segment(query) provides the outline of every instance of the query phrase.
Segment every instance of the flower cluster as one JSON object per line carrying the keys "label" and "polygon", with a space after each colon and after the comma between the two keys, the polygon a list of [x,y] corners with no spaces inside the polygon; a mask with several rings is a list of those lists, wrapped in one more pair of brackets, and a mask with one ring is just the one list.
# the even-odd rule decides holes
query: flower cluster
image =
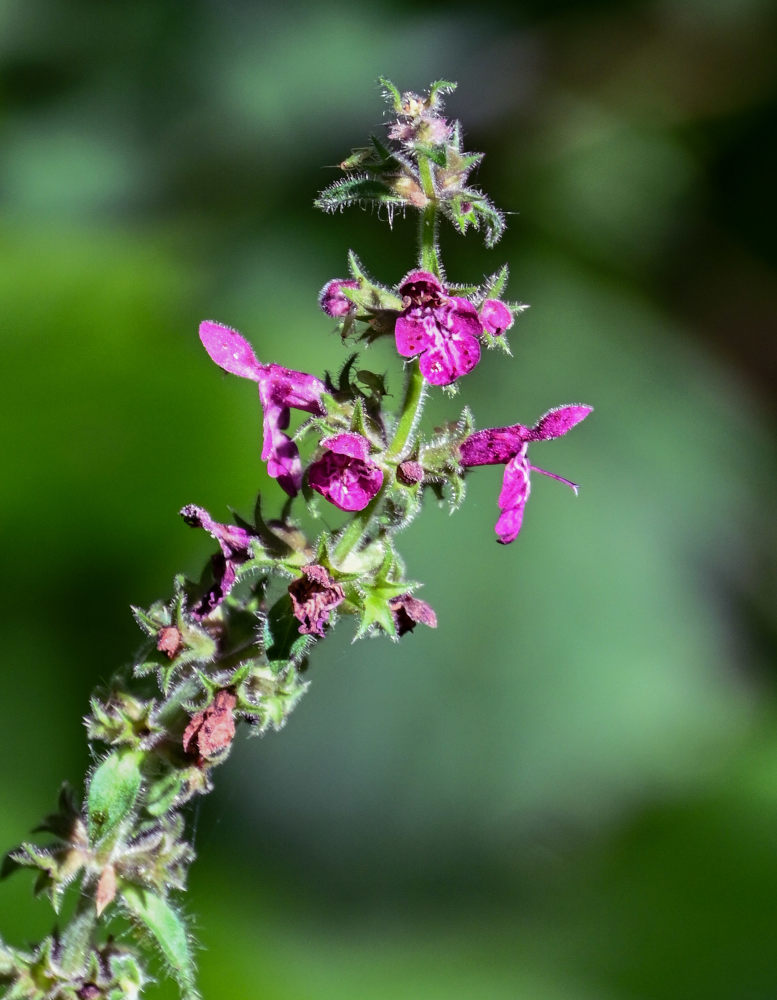
{"label": "flower cluster", "polygon": [[[164,955],[187,1000],[196,998],[194,958],[188,927],[175,901],[194,855],[185,833],[184,805],[212,788],[212,772],[228,757],[240,724],[260,734],[282,726],[308,686],[306,667],[315,643],[324,639],[342,617],[355,621],[355,639],[377,634],[402,641],[420,625],[435,630],[438,615],[417,593],[421,584],[408,578],[397,545],[398,534],[419,514],[428,493],[458,508],[470,470],[483,465],[505,465],[495,534],[502,545],[515,541],[521,529],[532,471],[578,486],[528,463],[528,446],[565,435],[592,412],[590,406],[572,403],[548,411],[537,422],[476,430],[471,411],[431,429],[423,426],[424,401],[441,386],[450,396],[462,377],[489,378],[483,347],[509,352],[506,335],[524,306],[505,299],[506,265],[478,285],[451,284],[445,276],[437,240],[438,221],[448,219],[460,233],[482,228],[489,247],[500,237],[504,219],[470,178],[482,156],[463,151],[460,125],[443,116],[442,99],[454,86],[440,81],[422,96],[382,83],[394,116],[388,125],[388,142],[376,138],[341,163],[345,176],[322,192],[316,204],[329,212],[354,203],[419,212],[418,255],[398,283],[379,283],[349,252],[349,277],[329,280],[319,295],[320,307],[338,325],[343,342],[393,341],[404,388],[401,394],[392,374],[364,369],[352,353],[334,379],[259,361],[244,335],[211,319],[200,324],[199,337],[209,357],[222,371],[256,383],[262,412],[261,456],[268,476],[286,493],[280,516],[267,521],[259,496],[251,520],[218,521],[200,505],[188,504],[180,512],[186,524],[208,533],[216,549],[198,580],[176,577],[171,599],[133,610],[145,641],[135,661],[93,697],[86,723],[96,765],[87,776],[83,805],[64,792],[58,810],[39,828],[55,837],[48,845],[24,843],[7,857],[3,872],[23,867],[37,869],[38,885],[59,913],[64,895],[77,883],[71,920],[29,953],[0,944],[0,981],[13,997],[137,997],[149,979],[133,945],[119,946],[105,927],[116,914],[135,925]],[[292,433],[292,410],[303,415]]]}

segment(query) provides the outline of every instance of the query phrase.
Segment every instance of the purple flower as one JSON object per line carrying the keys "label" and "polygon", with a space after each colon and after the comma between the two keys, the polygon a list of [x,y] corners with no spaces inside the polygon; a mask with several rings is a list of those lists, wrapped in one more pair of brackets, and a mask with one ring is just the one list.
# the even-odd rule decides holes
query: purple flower
{"label": "purple flower", "polygon": [[357,280],[333,279],[326,284],[319,294],[319,305],[326,314],[335,318],[340,318],[355,310],[355,303],[343,292],[343,288],[358,289],[360,284]]}
{"label": "purple flower", "polygon": [[324,637],[324,626],[328,623],[331,612],[346,598],[342,586],[334,580],[323,566],[316,564],[302,566],[301,576],[289,585],[288,591],[292,604],[293,615],[300,621],[299,633]]}
{"label": "purple flower", "polygon": [[493,336],[502,334],[513,325],[513,316],[508,307],[502,301],[489,299],[483,303],[480,312],[480,319],[485,332]]}
{"label": "purple flower", "polygon": [[398,288],[405,307],[396,319],[395,332],[397,350],[404,357],[420,356],[420,370],[429,383],[436,385],[447,385],[471,371],[479,362],[481,350],[479,340],[483,328],[474,305],[465,298],[447,296],[440,282],[432,273],[418,270],[408,274]]}
{"label": "purple flower", "polygon": [[383,471],[369,459],[370,443],[365,437],[356,433],[343,433],[323,440],[321,444],[327,449],[321,458],[311,464],[308,474],[308,480],[311,487],[340,509],[346,511],[358,511],[365,508],[382,487]]}
{"label": "purple flower", "polygon": [[532,428],[518,424],[507,427],[486,429],[472,434],[460,446],[461,464],[466,467],[490,464],[506,464],[502,488],[498,501],[501,514],[495,526],[498,539],[503,545],[512,542],[520,532],[524,509],[530,493],[530,471],[538,472],[565,483],[577,494],[577,485],[561,477],[529,464],[527,454],[529,443],[556,438],[564,435],[592,411],[592,407],[585,405],[566,405],[547,411]]}
{"label": "purple flower", "polygon": [[421,623],[431,628],[437,628],[437,618],[435,612],[426,602],[414,597],[410,592],[391,599],[389,604],[397,631],[397,635],[401,637],[414,629],[416,624]]}
{"label": "purple flower", "polygon": [[205,509],[190,503],[179,512],[189,526],[204,528],[218,543],[221,551],[212,557],[212,568],[214,582],[192,612],[195,618],[200,619],[205,617],[218,607],[230,591],[236,579],[237,566],[251,558],[251,534],[240,526],[223,524],[214,521]]}
{"label": "purple flower", "polygon": [[291,497],[299,493],[302,477],[302,468],[297,446],[284,431],[289,427],[291,408],[318,415],[325,414],[320,395],[326,390],[324,384],[312,375],[288,369],[273,363],[264,366],[258,362],[250,345],[237,331],[211,321],[200,323],[200,339],[212,360],[228,372],[257,382],[263,413],[263,444],[261,456],[267,463],[268,472]]}

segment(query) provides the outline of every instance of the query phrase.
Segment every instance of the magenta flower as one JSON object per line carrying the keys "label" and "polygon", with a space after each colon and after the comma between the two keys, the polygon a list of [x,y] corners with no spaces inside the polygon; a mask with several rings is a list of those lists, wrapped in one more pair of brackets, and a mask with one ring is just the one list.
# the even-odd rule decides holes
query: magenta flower
{"label": "magenta flower", "polygon": [[324,637],[324,626],[328,623],[331,612],[345,599],[344,589],[334,579],[322,565],[311,564],[302,567],[300,576],[289,585],[288,591],[292,604],[293,614],[300,622],[299,633]]}
{"label": "magenta flower", "polygon": [[214,582],[192,611],[195,618],[200,619],[205,617],[218,607],[230,591],[236,579],[237,567],[252,557],[251,544],[252,535],[242,527],[215,522],[205,509],[190,503],[179,512],[189,526],[204,528],[217,541],[221,551],[213,556],[211,562]]}
{"label": "magenta flower", "polygon": [[530,491],[530,471],[538,472],[565,483],[577,494],[578,486],[568,480],[542,469],[529,465],[527,455],[529,443],[556,438],[564,435],[591,412],[593,408],[585,405],[566,405],[547,411],[532,428],[518,424],[507,427],[486,429],[470,435],[460,446],[461,463],[464,467],[506,463],[502,488],[498,500],[501,514],[494,528],[502,545],[512,542],[520,532],[524,510]]}
{"label": "magenta flower", "polygon": [[237,331],[211,321],[200,323],[200,338],[208,354],[215,363],[228,372],[257,382],[263,413],[263,444],[261,456],[267,463],[268,472],[290,496],[296,496],[301,486],[302,470],[299,452],[296,445],[284,431],[289,427],[291,408],[318,415],[325,414],[320,395],[326,390],[324,384],[312,375],[288,369],[273,363],[264,366],[258,362],[250,345]]}
{"label": "magenta flower", "polygon": [[481,308],[479,316],[485,332],[493,336],[501,335],[513,325],[513,317],[509,308],[502,301],[489,299],[484,302]]}
{"label": "magenta flower", "polygon": [[408,273],[398,289],[405,305],[396,320],[395,335],[397,350],[404,357],[420,356],[420,370],[429,383],[436,385],[447,385],[471,371],[479,363],[481,351],[479,337],[484,331],[475,306],[465,298],[447,296],[440,282],[432,273],[418,270]]}
{"label": "magenta flower", "polygon": [[369,460],[370,442],[363,436],[356,433],[343,433],[323,440],[321,444],[327,449],[321,458],[311,464],[308,473],[308,480],[311,487],[340,509],[346,511],[358,511],[365,508],[381,488],[383,481],[383,471],[374,463]]}
{"label": "magenta flower", "polygon": [[319,305],[326,314],[335,318],[340,318],[355,310],[355,303],[343,292],[343,288],[358,289],[360,284],[357,280],[333,279],[326,284],[319,294]]}

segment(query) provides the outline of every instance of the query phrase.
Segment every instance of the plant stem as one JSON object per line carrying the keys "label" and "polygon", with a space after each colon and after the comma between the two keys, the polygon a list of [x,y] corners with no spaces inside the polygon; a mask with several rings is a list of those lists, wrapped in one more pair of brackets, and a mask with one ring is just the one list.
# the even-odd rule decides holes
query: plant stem
{"label": "plant stem", "polygon": [[400,458],[410,439],[420,416],[423,397],[424,379],[420,371],[418,357],[408,365],[408,374],[403,403],[393,440],[389,448],[386,456],[388,460]]}
{"label": "plant stem", "polygon": [[426,205],[421,211],[419,223],[419,259],[421,268],[430,272],[439,278],[442,277],[438,245],[438,215],[437,193],[435,188],[432,167],[428,157],[418,154],[419,178],[423,192],[428,200]]}
{"label": "plant stem", "polygon": [[[84,886],[75,911],[61,938],[62,952],[59,960],[62,969],[69,973],[73,973],[85,968],[88,954],[97,920],[93,891],[86,891]],[[93,885],[89,885],[89,889],[93,890]]]}

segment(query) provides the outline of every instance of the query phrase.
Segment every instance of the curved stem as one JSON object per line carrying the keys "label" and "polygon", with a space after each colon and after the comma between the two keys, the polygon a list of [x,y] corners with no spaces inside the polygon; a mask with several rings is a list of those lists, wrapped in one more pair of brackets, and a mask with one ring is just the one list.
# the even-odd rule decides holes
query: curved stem
{"label": "curved stem", "polygon": [[388,460],[399,459],[411,438],[421,414],[424,388],[425,382],[420,370],[418,358],[414,358],[408,367],[408,375],[402,408],[393,439],[386,456]]}

